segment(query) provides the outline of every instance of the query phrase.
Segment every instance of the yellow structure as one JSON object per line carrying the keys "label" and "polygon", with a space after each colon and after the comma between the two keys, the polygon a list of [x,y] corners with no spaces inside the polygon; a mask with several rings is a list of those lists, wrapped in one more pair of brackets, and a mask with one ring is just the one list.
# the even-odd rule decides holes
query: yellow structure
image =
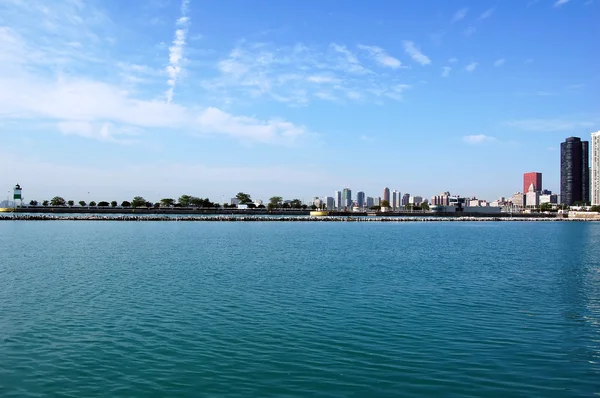
{"label": "yellow structure", "polygon": [[327,211],[320,211],[316,210],[318,211],[310,211],[310,215],[311,217],[328,216],[329,214],[329,212]]}
{"label": "yellow structure", "polygon": [[12,212],[15,210],[12,208],[0,208],[0,213],[7,212]]}

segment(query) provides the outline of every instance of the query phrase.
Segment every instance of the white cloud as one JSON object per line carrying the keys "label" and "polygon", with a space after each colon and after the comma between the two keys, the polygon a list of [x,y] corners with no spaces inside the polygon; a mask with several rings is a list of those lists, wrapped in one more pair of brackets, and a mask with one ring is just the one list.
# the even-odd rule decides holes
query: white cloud
{"label": "white cloud", "polygon": [[369,73],[371,72],[369,70],[362,66],[355,54],[346,48],[346,46],[336,44],[336,43],[330,44],[330,48],[344,56],[343,62],[339,63],[340,68],[350,73],[362,74]]}
{"label": "white cloud", "polygon": [[409,54],[414,61],[422,65],[427,65],[431,63],[430,59],[420,51],[416,45],[411,41],[403,41],[404,48],[406,53]]}
{"label": "white cloud", "polygon": [[560,7],[568,3],[571,0],[557,0],[554,4],[553,6],[556,7]]}
{"label": "white cloud", "polygon": [[478,65],[478,63],[476,62],[472,62],[466,66],[465,69],[466,71],[470,73],[474,71]]}
{"label": "white cloud", "polygon": [[589,120],[555,119],[532,119],[512,120],[502,123],[506,126],[513,127],[521,130],[530,131],[550,132],[567,131],[582,129],[588,129],[592,128],[600,123],[600,119],[596,118],[592,118]]}
{"label": "white cloud", "polygon": [[181,16],[176,23],[178,27],[175,32],[175,36],[172,45],[169,49],[169,64],[166,68],[166,71],[169,77],[167,83],[169,87],[166,93],[167,102],[171,103],[176,84],[179,77],[182,72],[182,65],[184,49],[186,42],[186,37],[189,26],[190,20],[187,15],[189,3],[189,0],[183,0],[181,6]]}
{"label": "white cloud", "polygon": [[449,59],[448,62],[451,63],[456,63],[458,61],[457,58],[453,57]]}
{"label": "white cloud", "polygon": [[496,142],[498,140],[494,137],[488,136],[481,134],[477,135],[468,135],[463,137],[462,139],[465,143],[473,145],[478,145]]}
{"label": "white cloud", "polygon": [[466,36],[469,37],[473,35],[476,32],[476,28],[474,26],[470,26],[462,33]]}
{"label": "white cloud", "polygon": [[505,59],[501,58],[503,59],[499,59],[494,62],[493,66],[495,67],[499,67],[503,65],[504,65],[505,61]]}
{"label": "white cloud", "polygon": [[358,47],[360,49],[367,52],[373,59],[381,65],[395,69],[401,67],[401,62],[397,59],[389,55],[386,51],[379,47],[375,46],[370,46],[359,44]]}
{"label": "white cloud", "polygon": [[467,14],[468,10],[468,8],[463,8],[459,10],[453,15],[452,22],[456,22],[461,20],[464,19]]}
{"label": "white cloud", "polygon": [[451,69],[452,68],[448,66],[444,66],[443,68],[442,66],[442,72],[441,76],[445,78],[449,76]]}
{"label": "white cloud", "polygon": [[107,122],[103,123],[94,123],[79,121],[63,121],[58,123],[58,130],[65,135],[75,135],[96,140],[110,142],[126,144],[136,143],[135,141],[128,139],[122,139],[118,137],[123,135],[127,136],[138,135],[140,130],[129,127],[117,127],[112,124]]}
{"label": "white cloud", "polygon": [[339,82],[339,79],[331,76],[315,75],[313,75],[306,78],[310,82],[319,84],[326,83],[334,83]]}
{"label": "white cloud", "polygon": [[493,14],[494,10],[494,8],[490,8],[483,12],[477,19],[478,21],[483,20],[488,18]]}

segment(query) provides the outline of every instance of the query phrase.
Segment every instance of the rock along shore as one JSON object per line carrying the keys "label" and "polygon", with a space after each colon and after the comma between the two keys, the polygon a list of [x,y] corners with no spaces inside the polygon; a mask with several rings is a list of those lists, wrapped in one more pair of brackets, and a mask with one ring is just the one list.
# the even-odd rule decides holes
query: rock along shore
{"label": "rock along shore", "polygon": [[116,215],[112,216],[92,215],[69,215],[62,216],[43,214],[24,215],[20,214],[0,215],[0,221],[126,221],[166,221],[189,222],[199,221],[204,222],[481,222],[500,221],[543,222],[586,221],[600,221],[599,219],[569,218],[510,217],[480,217],[470,216],[448,217],[381,217],[322,216],[318,217],[296,216],[267,217],[263,216],[238,216],[230,215],[208,216],[189,216],[185,217],[154,215]]}

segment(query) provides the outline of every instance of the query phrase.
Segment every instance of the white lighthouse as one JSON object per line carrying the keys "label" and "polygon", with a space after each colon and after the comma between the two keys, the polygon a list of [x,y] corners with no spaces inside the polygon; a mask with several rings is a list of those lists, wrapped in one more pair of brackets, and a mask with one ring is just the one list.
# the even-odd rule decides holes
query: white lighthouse
{"label": "white lighthouse", "polygon": [[21,208],[23,204],[22,201],[23,201],[22,194],[22,189],[20,185],[18,184],[16,184],[14,188],[14,193],[13,198],[14,202],[14,206],[16,209],[16,204],[18,199],[20,202]]}

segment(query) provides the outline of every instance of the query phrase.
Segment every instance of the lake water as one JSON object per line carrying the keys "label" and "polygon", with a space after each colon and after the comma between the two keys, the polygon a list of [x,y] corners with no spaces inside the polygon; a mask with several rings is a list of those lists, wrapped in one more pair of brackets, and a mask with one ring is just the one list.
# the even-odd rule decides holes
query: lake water
{"label": "lake water", "polygon": [[587,397],[600,394],[600,223],[594,223],[242,223],[183,223],[171,222],[115,223],[79,221],[17,222],[0,221],[0,396],[5,397],[423,397]]}

